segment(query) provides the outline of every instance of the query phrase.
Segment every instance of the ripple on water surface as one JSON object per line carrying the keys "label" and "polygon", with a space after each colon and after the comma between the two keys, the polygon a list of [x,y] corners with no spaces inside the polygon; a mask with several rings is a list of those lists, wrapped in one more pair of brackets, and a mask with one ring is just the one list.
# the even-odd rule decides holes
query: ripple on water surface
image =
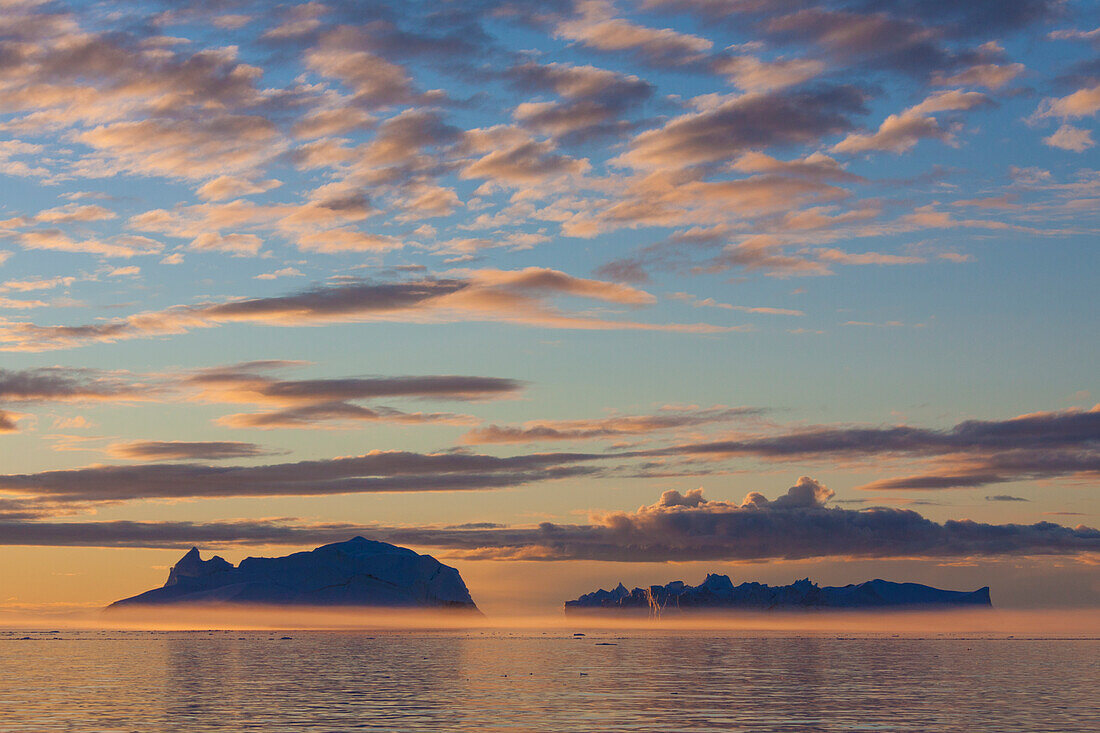
{"label": "ripple on water surface", "polygon": [[435,634],[300,632],[64,632],[4,632],[0,637],[0,731],[345,731],[754,731],[1100,731],[1100,707],[1095,692],[1100,673],[1100,640],[768,637],[681,635],[472,632]]}

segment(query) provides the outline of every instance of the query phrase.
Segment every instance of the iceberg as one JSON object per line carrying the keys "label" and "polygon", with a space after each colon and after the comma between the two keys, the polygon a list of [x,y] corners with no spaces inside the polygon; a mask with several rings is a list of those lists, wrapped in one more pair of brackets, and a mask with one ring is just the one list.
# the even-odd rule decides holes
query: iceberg
{"label": "iceberg", "polygon": [[837,609],[896,609],[966,607],[992,607],[988,587],[969,592],[945,590],[914,583],[899,583],[879,579],[837,587],[821,587],[805,578],[789,585],[775,586],[753,582],[745,582],[735,586],[727,575],[709,574],[699,586],[691,586],[681,581],[630,590],[621,584],[609,591],[601,589],[564,603],[565,612],[587,611],[591,610],[660,613],[668,611],[750,610]]}
{"label": "iceberg", "polygon": [[427,555],[386,543],[356,537],[350,540],[276,558],[248,557],[235,566],[218,556],[202,561],[198,548],[193,547],[172,568],[164,586],[112,603],[108,608],[113,609],[146,605],[184,604],[266,604],[275,605],[401,607],[478,610],[458,571]]}

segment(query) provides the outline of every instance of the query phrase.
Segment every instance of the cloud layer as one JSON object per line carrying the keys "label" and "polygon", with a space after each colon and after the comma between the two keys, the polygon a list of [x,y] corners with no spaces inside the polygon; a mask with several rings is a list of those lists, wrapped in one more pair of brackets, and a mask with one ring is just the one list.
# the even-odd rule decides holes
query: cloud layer
{"label": "cloud layer", "polygon": [[394,527],[340,523],[305,525],[291,521],[187,522],[57,522],[0,520],[0,542],[7,544],[147,547],[170,548],[202,544],[311,544],[339,540],[361,532],[375,539],[442,549],[448,557],[470,559],[560,561],[581,560],[644,562],[799,560],[814,558],[949,558],[1095,555],[1100,552],[1100,530],[1082,526],[1071,528],[1049,522],[995,525],[957,519],[938,524],[913,511],[885,508],[854,510],[826,506],[834,492],[804,476],[784,494],[773,500],[753,491],[741,503],[706,500],[701,490],[664,492],[659,501],[632,512],[593,513],[588,525],[542,524],[535,528],[492,525],[441,527]]}

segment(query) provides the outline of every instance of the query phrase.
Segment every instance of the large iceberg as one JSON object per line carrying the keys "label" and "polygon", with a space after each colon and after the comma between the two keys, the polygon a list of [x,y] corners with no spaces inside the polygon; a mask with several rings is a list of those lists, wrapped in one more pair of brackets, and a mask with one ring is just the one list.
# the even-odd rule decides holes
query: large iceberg
{"label": "large iceberg", "polygon": [[173,567],[164,586],[111,604],[110,608],[168,604],[263,604],[286,605],[404,607],[477,610],[466,586],[458,571],[429,556],[386,543],[356,537],[350,540],[276,558],[248,557],[235,566],[218,556],[202,561],[198,548],[192,548]]}
{"label": "large iceberg", "polygon": [[783,586],[774,586],[753,582],[746,582],[735,586],[727,575],[709,574],[700,586],[690,586],[681,581],[630,590],[621,584],[612,590],[599,590],[565,603],[565,612],[596,610],[658,613],[680,610],[770,610],[822,608],[859,609],[970,607],[991,607],[988,587],[969,592],[945,590],[914,583],[897,583],[879,579],[838,587],[821,587],[807,579]]}

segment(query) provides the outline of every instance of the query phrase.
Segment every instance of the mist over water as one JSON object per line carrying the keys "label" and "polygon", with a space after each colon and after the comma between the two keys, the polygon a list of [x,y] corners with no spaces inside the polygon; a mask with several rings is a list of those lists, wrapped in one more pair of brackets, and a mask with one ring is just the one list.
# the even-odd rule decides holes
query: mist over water
{"label": "mist over water", "polygon": [[996,608],[886,611],[824,610],[778,612],[668,613],[660,618],[599,612],[512,615],[449,610],[228,605],[132,607],[47,613],[0,610],[0,629],[135,630],[163,631],[180,630],[336,630],[389,632],[464,631],[598,630],[636,633],[717,632],[725,634],[844,634],[1025,635],[1047,638],[1100,637],[1100,609],[1005,610]]}

